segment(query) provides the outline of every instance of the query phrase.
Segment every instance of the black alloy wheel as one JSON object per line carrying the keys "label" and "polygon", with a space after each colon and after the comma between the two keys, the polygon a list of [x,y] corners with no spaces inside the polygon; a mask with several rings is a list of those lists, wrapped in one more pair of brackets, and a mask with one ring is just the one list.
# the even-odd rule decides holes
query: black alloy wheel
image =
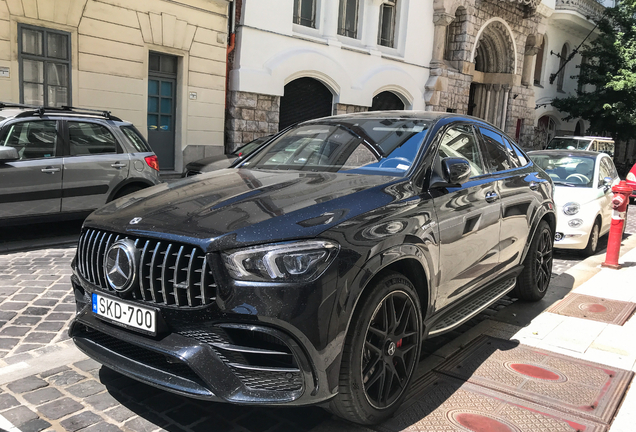
{"label": "black alloy wheel", "polygon": [[415,356],[418,329],[417,315],[415,311],[415,305],[410,297],[404,291],[394,291],[386,296],[377,307],[367,328],[362,356],[362,380],[366,397],[370,404],[377,409],[381,409],[391,406],[402,394],[417,360]]}
{"label": "black alloy wheel", "polygon": [[537,228],[523,263],[524,268],[518,278],[516,286],[510,295],[526,301],[538,301],[544,297],[550,284],[553,262],[553,247],[554,235],[550,227],[546,221],[541,221]]}
{"label": "black alloy wheel", "polygon": [[330,403],[329,409],[336,415],[356,423],[365,424],[379,423],[390,416],[396,411],[403,399],[418,362],[422,338],[422,320],[419,299],[412,284],[403,275],[393,272],[387,272],[365,291],[366,296],[360,300],[350,326],[344,345],[340,376],[339,393]]}

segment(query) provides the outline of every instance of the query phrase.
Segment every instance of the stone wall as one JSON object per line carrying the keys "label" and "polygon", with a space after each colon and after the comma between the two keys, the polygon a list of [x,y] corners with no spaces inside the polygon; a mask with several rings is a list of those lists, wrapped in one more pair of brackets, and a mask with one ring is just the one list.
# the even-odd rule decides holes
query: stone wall
{"label": "stone wall", "polygon": [[262,136],[278,132],[279,122],[280,96],[278,96],[236,91],[229,91],[228,106],[226,118],[226,138],[225,142],[226,152],[231,152],[241,145],[251,141]]}
{"label": "stone wall", "polygon": [[333,113],[335,115],[347,114],[361,112],[365,112],[369,110],[370,107],[345,104],[336,103],[334,104]]}
{"label": "stone wall", "polygon": [[[426,86],[427,100],[427,111],[445,111],[449,109],[465,115],[469,110],[469,98],[470,86],[473,81],[474,65],[471,58],[477,39],[477,34],[486,22],[494,17],[500,18],[506,22],[512,30],[517,53],[514,74],[520,76],[522,72],[526,43],[529,35],[536,33],[542,18],[539,14],[529,16],[527,8],[520,3],[491,0],[467,1],[455,11],[455,18],[448,28],[444,58],[444,62],[432,65],[430,76]],[[518,119],[523,119],[519,141],[524,141],[524,136],[533,135],[534,93],[531,87],[523,85],[513,85],[509,94],[505,131],[511,136],[515,136]]]}

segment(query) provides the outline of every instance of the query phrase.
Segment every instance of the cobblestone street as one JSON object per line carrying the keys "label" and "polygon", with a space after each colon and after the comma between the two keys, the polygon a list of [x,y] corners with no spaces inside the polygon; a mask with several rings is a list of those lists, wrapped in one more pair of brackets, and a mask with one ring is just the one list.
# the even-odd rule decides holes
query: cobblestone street
{"label": "cobblestone street", "polygon": [[[76,308],[70,291],[70,265],[75,253],[75,246],[60,246],[28,251],[0,254],[0,414],[21,431],[135,431],[229,431],[246,432],[309,431],[324,423],[331,415],[319,407],[296,408],[255,408],[199,401],[179,396],[145,385],[104,368],[78,351],[67,337],[66,330]],[[513,303],[513,299],[505,297],[459,329],[428,341],[423,356],[430,355],[481,322],[490,318]],[[555,256],[554,277],[565,272],[584,258],[576,253],[557,252]],[[631,209],[627,233],[636,232],[636,209]]]}

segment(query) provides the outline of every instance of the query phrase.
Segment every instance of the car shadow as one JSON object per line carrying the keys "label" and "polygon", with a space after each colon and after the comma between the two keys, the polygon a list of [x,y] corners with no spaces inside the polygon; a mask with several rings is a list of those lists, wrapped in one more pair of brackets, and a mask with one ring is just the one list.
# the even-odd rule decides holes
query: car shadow
{"label": "car shadow", "polygon": [[158,427],[170,432],[193,431],[212,431],[216,432],[243,431],[256,432],[275,431],[309,431],[330,417],[329,413],[317,407],[276,408],[268,407],[252,407],[198,400],[182,396],[159,389],[127,377],[102,365],[97,378],[107,389],[110,394],[123,406],[139,417],[127,421],[132,422],[127,426],[134,430],[147,431],[154,430]]}

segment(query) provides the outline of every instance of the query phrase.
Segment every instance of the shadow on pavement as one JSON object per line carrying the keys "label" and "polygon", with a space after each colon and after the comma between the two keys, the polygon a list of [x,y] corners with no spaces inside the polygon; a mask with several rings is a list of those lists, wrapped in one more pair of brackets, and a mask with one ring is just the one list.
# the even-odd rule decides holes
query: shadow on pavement
{"label": "shadow on pavement", "polygon": [[115,372],[102,366],[97,377],[113,397],[125,407],[140,416],[135,425],[135,430],[153,430],[152,424],[171,432],[183,431],[185,427],[195,432],[204,431],[226,432],[233,431],[268,432],[297,431],[302,432],[309,431],[331,416],[328,412],[316,407],[277,408],[267,407],[251,407],[197,400],[181,396],[149,386]]}

